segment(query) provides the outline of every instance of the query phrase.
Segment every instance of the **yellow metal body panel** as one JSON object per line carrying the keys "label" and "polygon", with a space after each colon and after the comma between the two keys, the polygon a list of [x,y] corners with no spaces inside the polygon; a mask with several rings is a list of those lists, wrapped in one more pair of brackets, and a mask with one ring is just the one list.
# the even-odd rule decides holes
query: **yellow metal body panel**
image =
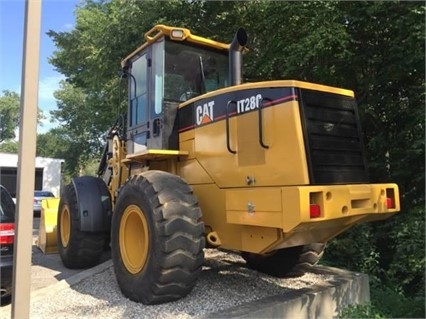
{"label": "yellow metal body panel", "polygon": [[242,242],[241,233],[243,226],[240,225],[227,223],[226,218],[225,191],[220,189],[214,184],[202,184],[198,185],[192,185],[193,190],[199,201],[199,203],[203,213],[203,219],[206,230],[206,235],[212,231],[216,232],[221,243],[220,247],[238,250],[242,250]]}
{"label": "yellow metal body panel", "polygon": [[[325,242],[351,227],[360,222],[381,220],[389,217],[400,210],[398,187],[394,184],[373,184],[322,186],[293,186],[277,188],[262,187],[239,189],[221,189],[212,183],[205,185],[193,185],[194,192],[199,200],[207,233],[214,232],[221,244],[220,248],[239,250],[257,253],[266,253],[276,249],[316,242]],[[317,218],[310,218],[310,206],[313,201],[321,207],[321,216]],[[393,208],[387,208],[386,199],[391,189]]]}
{"label": "yellow metal body panel", "polygon": [[60,198],[42,199],[42,207],[39,228],[39,232],[38,236],[37,245],[42,251],[44,254],[55,253],[57,252],[57,217]]}
{"label": "yellow metal body panel", "polygon": [[236,150],[237,154],[232,154],[226,149],[225,120],[213,124],[200,127],[195,130],[195,153],[198,160],[219,187],[245,187],[247,176],[254,177],[255,185],[282,186],[284,180],[286,184],[299,185],[305,185],[309,183],[304,144],[303,140],[299,110],[297,101],[291,101],[263,110],[263,118],[265,123],[264,140],[271,148],[263,149],[258,142],[257,120],[258,122],[257,112],[246,113],[237,117],[230,118],[230,138],[231,146]]}
{"label": "yellow metal body panel", "polygon": [[275,228],[263,227],[247,226],[243,226],[241,230],[241,240],[242,244],[241,249],[242,251],[258,253],[263,252],[267,252],[267,247],[271,247],[276,243],[282,238],[282,234],[279,229]]}
{"label": "yellow metal body panel", "polygon": [[184,144],[182,143],[189,140],[193,140],[195,137],[195,130],[191,130],[189,131],[183,132],[179,134],[180,149],[183,150]]}
{"label": "yellow metal body panel", "polygon": [[211,178],[196,159],[191,159],[191,160],[180,162],[178,164],[179,176],[186,180],[189,184],[193,185],[198,184],[209,184],[213,182]]}
{"label": "yellow metal body panel", "polygon": [[[282,212],[281,189],[277,188],[264,188],[260,189],[254,188],[253,189],[239,190],[226,190],[226,219],[228,223],[256,226],[282,228]],[[242,214],[239,212],[245,212]]]}
{"label": "yellow metal body panel", "polygon": [[[304,223],[319,223],[329,220],[334,220],[356,216],[369,220],[378,220],[383,219],[399,211],[400,206],[398,188],[396,184],[362,184],[360,185],[345,185],[286,187],[282,188],[283,195],[282,196],[285,219],[284,217],[283,231],[288,232],[297,227],[304,229],[300,225]],[[317,193],[319,200],[315,203],[321,206],[321,216],[312,220],[309,215],[310,205],[310,193]],[[391,189],[395,192],[394,201],[395,208],[388,209],[386,206],[387,189]]]}
{"label": "yellow metal body panel", "polygon": [[200,164],[195,156],[194,138],[181,142],[180,147],[181,150],[187,152],[188,154],[185,158],[185,160],[178,161],[177,164],[178,174],[187,181],[190,185],[197,184],[208,184],[213,183],[211,178],[206,171]]}

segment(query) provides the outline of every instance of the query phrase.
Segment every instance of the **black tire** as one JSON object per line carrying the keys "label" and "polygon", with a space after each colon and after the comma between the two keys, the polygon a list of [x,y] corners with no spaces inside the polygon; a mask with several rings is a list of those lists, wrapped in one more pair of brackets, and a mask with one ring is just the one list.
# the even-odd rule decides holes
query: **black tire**
{"label": "black tire", "polygon": [[111,251],[116,277],[122,293],[129,299],[146,304],[157,304],[177,300],[187,295],[194,287],[199,276],[204,259],[203,249],[205,245],[204,232],[204,225],[201,219],[202,214],[191,188],[180,177],[161,171],[149,171],[133,177],[127,182],[119,192],[112,220],[111,241]]}
{"label": "black tire", "polygon": [[242,256],[246,261],[249,268],[277,277],[290,277],[301,276],[320,260],[324,253],[325,244],[321,243],[314,243],[305,245],[281,249],[264,255],[243,252]]}
{"label": "black tire", "polygon": [[105,237],[105,233],[90,233],[80,231],[80,218],[76,193],[72,183],[64,188],[59,205],[57,221],[57,242],[59,254],[64,265],[68,268],[74,269],[89,268],[99,264],[104,249]]}

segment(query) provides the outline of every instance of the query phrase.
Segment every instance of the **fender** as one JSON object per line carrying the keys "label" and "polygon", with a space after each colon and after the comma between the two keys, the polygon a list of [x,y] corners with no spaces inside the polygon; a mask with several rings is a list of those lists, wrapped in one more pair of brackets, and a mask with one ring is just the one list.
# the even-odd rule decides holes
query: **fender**
{"label": "fender", "polygon": [[79,214],[79,226],[81,231],[94,232],[110,232],[111,227],[112,207],[110,194],[106,185],[102,179],[91,176],[74,177],[72,181],[76,192]]}

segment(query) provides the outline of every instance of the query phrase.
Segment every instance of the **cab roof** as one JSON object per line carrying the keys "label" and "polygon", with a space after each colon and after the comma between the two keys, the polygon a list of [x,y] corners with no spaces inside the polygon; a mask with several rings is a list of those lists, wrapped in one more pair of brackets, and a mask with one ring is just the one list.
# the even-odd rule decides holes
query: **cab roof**
{"label": "cab roof", "polygon": [[136,54],[156,41],[163,36],[167,36],[174,41],[186,41],[197,44],[203,46],[221,50],[229,50],[230,45],[195,35],[192,34],[190,30],[186,28],[168,26],[160,24],[155,26],[151,29],[145,33],[144,38],[145,38],[145,42],[135,50],[122,60],[121,65],[123,69],[127,65],[128,61],[132,59]]}

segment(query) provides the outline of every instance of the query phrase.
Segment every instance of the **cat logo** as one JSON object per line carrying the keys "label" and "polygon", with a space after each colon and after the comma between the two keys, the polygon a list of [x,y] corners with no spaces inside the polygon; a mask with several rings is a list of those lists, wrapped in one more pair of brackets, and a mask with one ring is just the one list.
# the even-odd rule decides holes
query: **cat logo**
{"label": "cat logo", "polygon": [[205,103],[196,107],[196,124],[199,125],[208,123],[214,120],[213,110],[214,102],[215,101],[212,101]]}

